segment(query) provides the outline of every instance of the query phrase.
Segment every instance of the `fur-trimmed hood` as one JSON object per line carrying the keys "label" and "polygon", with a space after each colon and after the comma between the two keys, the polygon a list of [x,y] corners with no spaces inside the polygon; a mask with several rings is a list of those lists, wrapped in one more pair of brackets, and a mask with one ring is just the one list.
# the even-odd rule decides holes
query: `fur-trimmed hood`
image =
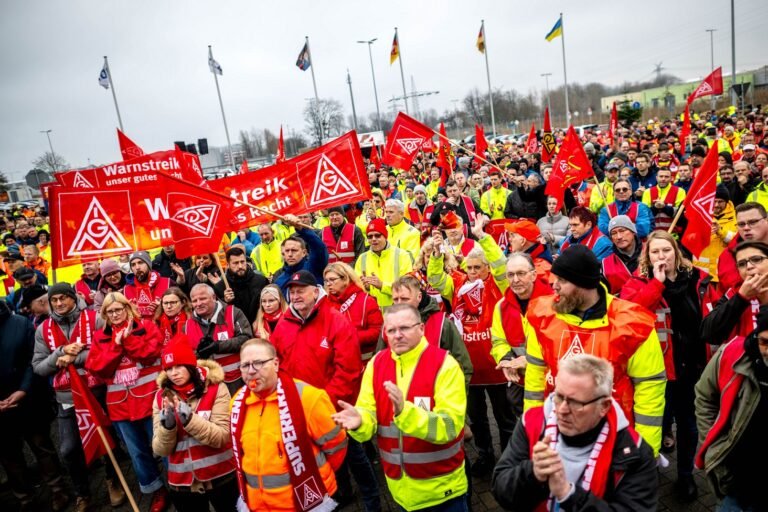
{"label": "fur-trimmed hood", "polygon": [[[206,387],[212,384],[218,384],[224,381],[224,371],[220,364],[212,360],[197,360],[197,367],[204,369],[206,373],[206,377],[205,381]],[[161,388],[168,379],[167,373],[164,369],[159,374],[156,380],[158,387]]]}

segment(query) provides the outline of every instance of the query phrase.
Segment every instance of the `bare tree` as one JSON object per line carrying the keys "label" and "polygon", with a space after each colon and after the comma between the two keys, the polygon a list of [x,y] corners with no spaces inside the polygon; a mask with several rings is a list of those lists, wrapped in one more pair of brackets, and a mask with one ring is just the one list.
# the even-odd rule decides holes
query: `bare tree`
{"label": "bare tree", "polygon": [[254,127],[252,127],[250,133],[250,138],[252,142],[254,150],[254,156],[263,156],[266,154],[263,133],[261,129],[258,130]]}
{"label": "bare tree", "polygon": [[278,137],[268,129],[264,129],[263,134],[265,145],[265,154],[277,154]]}
{"label": "bare tree", "polygon": [[256,157],[253,144],[247,131],[243,130],[240,130],[238,138],[246,159]]}
{"label": "bare tree", "polygon": [[1,171],[0,172],[0,192],[7,192],[8,188],[8,179],[5,173]]}
{"label": "bare tree", "polygon": [[45,152],[45,153],[31,162],[33,166],[48,172],[54,172],[69,169],[69,164],[61,155],[49,152]]}
{"label": "bare tree", "polygon": [[486,100],[484,96],[480,94],[478,89],[474,87],[465,97],[463,101],[467,114],[473,119],[475,123],[483,123],[484,114],[485,108],[484,104]]}
{"label": "bare tree", "polygon": [[332,99],[324,99],[319,101],[311,100],[304,110],[304,117],[306,125],[305,131],[313,140],[316,145],[321,145],[324,139],[334,136],[340,135],[343,128],[343,107],[339,101]]}

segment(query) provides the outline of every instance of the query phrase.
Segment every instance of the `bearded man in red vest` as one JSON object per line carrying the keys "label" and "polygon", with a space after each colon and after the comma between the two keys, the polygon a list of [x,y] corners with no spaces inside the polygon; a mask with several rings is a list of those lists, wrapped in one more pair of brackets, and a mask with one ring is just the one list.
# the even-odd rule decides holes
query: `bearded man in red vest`
{"label": "bearded man in red vest", "polygon": [[342,207],[333,207],[328,210],[329,226],[324,227],[322,231],[322,239],[328,250],[328,263],[332,263],[337,261],[341,261],[353,266],[358,256],[365,251],[365,242],[364,237],[360,228],[347,221],[344,216],[344,212]]}
{"label": "bearded man in red vest", "polygon": [[766,502],[764,490],[764,466],[768,452],[768,446],[765,442],[765,432],[768,425],[768,350],[768,309],[762,307],[757,318],[757,328],[746,337],[736,336],[710,360],[696,386],[695,410],[701,446],[695,461],[697,467],[704,470],[716,495],[723,500],[718,510],[763,510]]}
{"label": "bearded man in red vest", "polygon": [[155,311],[159,305],[162,296],[169,287],[176,285],[168,278],[163,277],[157,272],[151,270],[151,260],[147,251],[136,251],[129,256],[129,263],[132,273],[126,277],[126,284],[123,291],[126,298],[138,308],[139,312],[144,319],[152,320]]}
{"label": "bearded man in red vest", "polygon": [[613,365],[606,360],[587,354],[581,354],[560,363],[554,391],[543,405],[528,410],[518,424],[511,440],[495,468],[491,490],[502,507],[519,511],[536,510],[565,510],[610,509],[613,505],[635,511],[656,511],[658,499],[658,478],[653,450],[630,425],[618,402],[611,397],[613,382]]}

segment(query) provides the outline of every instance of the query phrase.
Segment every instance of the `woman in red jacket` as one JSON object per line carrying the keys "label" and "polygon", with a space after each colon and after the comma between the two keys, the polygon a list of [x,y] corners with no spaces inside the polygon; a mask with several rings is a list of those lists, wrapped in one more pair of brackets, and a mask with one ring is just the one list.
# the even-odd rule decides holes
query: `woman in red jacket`
{"label": "woman in red jacket", "polygon": [[675,239],[665,231],[654,231],[649,236],[640,256],[636,274],[626,282],[619,296],[645,307],[656,314],[656,330],[664,356],[667,379],[666,400],[663,429],[664,435],[662,451],[670,451],[674,448],[675,440],[671,433],[673,417],[677,425],[677,441],[678,479],[675,489],[683,499],[692,500],[696,497],[697,489],[692,477],[693,463],[698,437],[694,407],[694,387],[706,364],[706,346],[699,333],[702,317],[701,301],[710,279],[706,273],[692,266],[691,261],[684,257]]}
{"label": "woman in red jacket", "polygon": [[161,298],[161,308],[158,308],[155,313],[155,322],[158,326],[163,337],[163,346],[167,345],[168,343],[176,334],[183,333],[187,319],[191,317],[192,311],[189,299],[179,287],[170,287],[164,293]]}
{"label": "woman in red jacket", "polygon": [[260,305],[253,326],[253,333],[257,337],[268,341],[278,322],[288,307],[287,303],[279,287],[274,284],[269,284],[263,288],[260,297]]}
{"label": "woman in red jacket", "polygon": [[331,305],[345,315],[357,331],[362,361],[366,362],[373,356],[380,336],[383,323],[383,317],[376,300],[364,291],[362,282],[353,269],[348,264],[341,262],[336,262],[328,265],[324,272],[324,280]]}
{"label": "woman in red jacket", "polygon": [[153,398],[157,389],[156,379],[160,370],[160,354],[164,339],[157,326],[152,322],[142,318],[135,306],[128,301],[124,295],[118,292],[112,292],[105,297],[100,314],[107,325],[96,333],[86,363],[86,368],[94,374],[104,379],[107,385],[107,412],[115,428],[125,443],[142,492],[146,494],[154,494],[150,508],[151,512],[161,512],[168,506],[168,496],[152,451],[151,442],[153,434],[152,417]]}

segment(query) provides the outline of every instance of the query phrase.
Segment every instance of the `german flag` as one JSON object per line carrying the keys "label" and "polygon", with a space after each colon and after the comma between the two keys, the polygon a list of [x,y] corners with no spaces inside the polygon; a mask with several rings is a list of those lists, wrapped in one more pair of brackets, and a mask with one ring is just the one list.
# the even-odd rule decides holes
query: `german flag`
{"label": "german flag", "polygon": [[485,48],[484,27],[481,23],[481,27],[479,33],[477,37],[476,44],[477,50],[484,54]]}
{"label": "german flag", "polygon": [[390,64],[393,64],[398,58],[400,53],[399,50],[399,45],[397,32],[396,32],[393,40],[392,47],[390,54]]}

